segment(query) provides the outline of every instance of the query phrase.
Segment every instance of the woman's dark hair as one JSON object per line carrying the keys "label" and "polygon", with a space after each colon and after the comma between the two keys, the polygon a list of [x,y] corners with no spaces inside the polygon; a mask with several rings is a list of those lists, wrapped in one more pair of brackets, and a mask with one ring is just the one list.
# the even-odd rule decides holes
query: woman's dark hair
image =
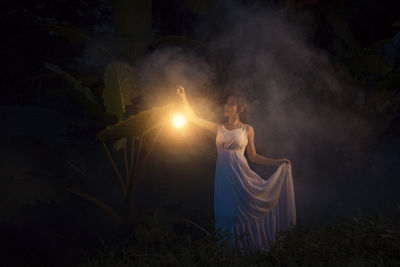
{"label": "woman's dark hair", "polygon": [[239,113],[240,120],[245,121],[247,121],[247,102],[246,98],[244,94],[239,92],[235,92],[228,95],[231,96],[233,96],[236,100],[236,102]]}

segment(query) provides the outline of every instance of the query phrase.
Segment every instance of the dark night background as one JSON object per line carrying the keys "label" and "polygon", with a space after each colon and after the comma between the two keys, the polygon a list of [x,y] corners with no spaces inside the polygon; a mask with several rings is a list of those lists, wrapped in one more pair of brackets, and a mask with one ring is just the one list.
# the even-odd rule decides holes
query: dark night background
{"label": "dark night background", "polygon": [[[198,114],[210,120],[222,121],[221,108],[229,91],[240,90],[246,94],[249,106],[247,122],[255,127],[257,153],[274,158],[287,158],[292,161],[298,225],[313,227],[328,226],[361,212],[374,215],[391,216],[400,203],[399,189],[400,143],[400,7],[398,1],[334,0],[197,1],[193,0],[153,1],[94,0],[90,1],[21,1],[3,2],[0,15],[2,29],[1,54],[2,59],[0,109],[1,136],[0,143],[0,219],[1,261],[7,266],[74,266],[94,256],[102,242],[122,247],[135,242],[134,228],[156,213],[162,224],[181,232],[188,230],[181,224],[174,223],[177,217],[187,218],[212,231],[213,205],[213,184],[216,156],[215,137],[192,125],[188,125],[188,135],[176,137],[172,131],[161,131],[148,160],[143,167],[135,193],[135,219],[129,223],[119,223],[102,208],[71,192],[83,192],[100,199],[119,213],[123,213],[125,206],[117,180],[102,144],[95,136],[105,128],[144,110],[174,102],[176,84],[185,85],[189,100]],[[103,92],[118,75],[124,79],[129,101],[120,117],[110,114]],[[106,144],[120,171],[124,174],[124,152],[113,148],[112,140],[106,140]],[[274,167],[249,165],[264,178],[272,174]],[[143,147],[148,150],[157,130],[153,129]],[[132,141],[130,136],[127,140],[128,154]]]}

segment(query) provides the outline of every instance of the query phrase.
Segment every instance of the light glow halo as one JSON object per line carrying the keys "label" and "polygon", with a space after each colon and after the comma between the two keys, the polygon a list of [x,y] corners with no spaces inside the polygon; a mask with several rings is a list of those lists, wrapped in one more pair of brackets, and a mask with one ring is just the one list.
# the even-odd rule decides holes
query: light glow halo
{"label": "light glow halo", "polygon": [[184,115],[180,114],[174,114],[173,119],[172,117],[173,126],[176,128],[180,128],[184,127],[186,123],[186,119]]}

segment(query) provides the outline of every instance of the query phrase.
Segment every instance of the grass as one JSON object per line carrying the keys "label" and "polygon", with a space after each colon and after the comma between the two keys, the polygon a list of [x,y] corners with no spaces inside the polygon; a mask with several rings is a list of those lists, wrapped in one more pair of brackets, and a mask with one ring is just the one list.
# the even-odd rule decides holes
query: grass
{"label": "grass", "polygon": [[151,225],[137,225],[134,234],[134,240],[131,244],[123,246],[109,246],[103,243],[101,247],[95,255],[89,258],[80,266],[115,266],[119,267],[132,266],[353,266],[400,266],[400,205],[398,205],[392,215],[374,215],[360,214],[355,217],[345,218],[341,221],[330,226],[318,227],[309,227],[302,225],[297,225],[289,231],[282,233],[283,238],[277,241],[268,253],[247,251],[246,255],[228,247],[227,240],[227,234],[220,231],[209,232],[199,225],[186,219],[187,232],[179,233],[166,228],[155,219]]}

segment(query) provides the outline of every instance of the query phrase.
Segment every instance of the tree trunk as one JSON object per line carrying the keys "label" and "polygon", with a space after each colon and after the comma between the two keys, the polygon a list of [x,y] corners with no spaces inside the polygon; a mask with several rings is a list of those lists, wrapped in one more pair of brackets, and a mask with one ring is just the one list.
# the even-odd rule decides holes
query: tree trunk
{"label": "tree trunk", "polygon": [[152,0],[115,0],[114,14],[114,18],[116,37],[115,41],[123,56],[127,58],[132,65],[142,56],[145,54],[148,45],[152,37],[152,33],[151,29],[152,25]]}

